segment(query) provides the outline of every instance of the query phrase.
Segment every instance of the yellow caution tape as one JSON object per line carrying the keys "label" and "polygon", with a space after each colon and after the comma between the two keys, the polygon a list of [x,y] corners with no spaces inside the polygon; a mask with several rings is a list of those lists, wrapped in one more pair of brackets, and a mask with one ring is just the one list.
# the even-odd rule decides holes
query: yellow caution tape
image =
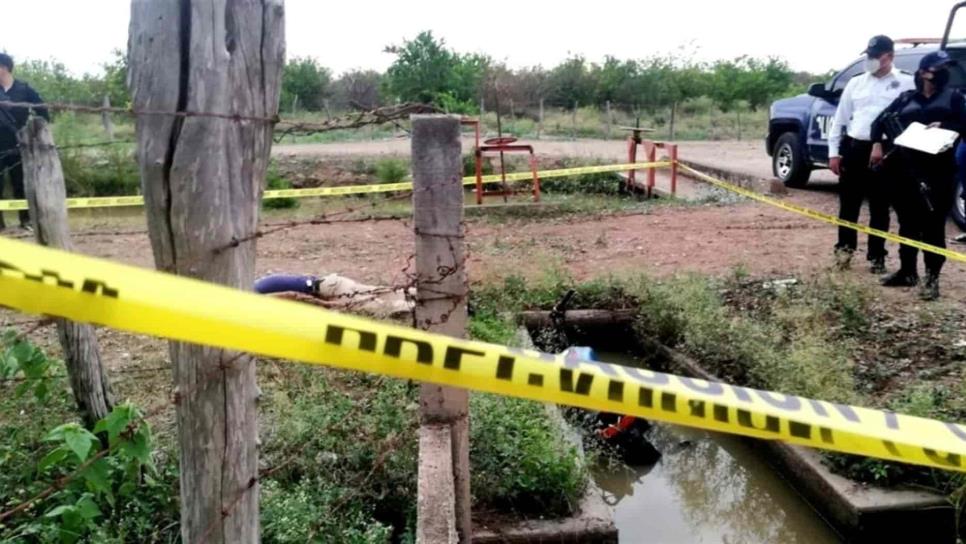
{"label": "yellow caution tape", "polygon": [[966,262],[966,254],[935,246],[885,231],[875,229],[853,222],[844,220],[832,215],[760,194],[756,192],[710,176],[682,163],[678,163],[680,169],[694,176],[715,186],[760,202],[804,216],[831,224],[848,228],[864,233],[881,237],[887,240],[897,243],[915,247],[923,251],[941,255],[951,260],[962,262]]}
{"label": "yellow caution tape", "polygon": [[0,304],[30,313],[52,315],[150,335],[281,358],[429,382],[614,413],[628,414],[682,425],[966,472],[966,426],[649,371],[447,337],[183,278],[0,238]]}
{"label": "yellow caution tape", "polygon": [[[357,185],[300,189],[268,190],[263,193],[263,200],[283,198],[300,198],[338,196],[404,191],[413,189],[411,180],[397,183]],[[633,163],[582,167],[537,171],[538,178],[545,179],[597,173],[618,172],[633,169],[650,169],[670,166],[671,162]],[[114,197],[67,198],[67,209],[134,206],[142,206],[144,202],[143,196],[122,196]],[[0,200],[0,211],[24,210],[28,208],[26,200]],[[532,171],[506,174],[507,182],[533,179]],[[504,179],[499,175],[481,176],[484,183],[500,182]],[[475,176],[463,177],[463,185],[472,185],[476,183]]]}

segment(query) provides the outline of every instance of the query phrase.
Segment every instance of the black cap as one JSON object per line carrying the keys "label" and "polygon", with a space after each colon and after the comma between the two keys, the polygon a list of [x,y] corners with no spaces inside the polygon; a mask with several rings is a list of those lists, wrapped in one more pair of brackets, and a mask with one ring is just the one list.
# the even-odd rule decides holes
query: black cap
{"label": "black cap", "polygon": [[957,63],[945,50],[938,50],[925,55],[920,61],[918,70],[922,71],[933,70],[944,66]]}
{"label": "black cap", "polygon": [[894,52],[894,41],[886,35],[877,35],[870,39],[866,49],[862,52],[870,58],[877,58],[883,54],[887,53]]}

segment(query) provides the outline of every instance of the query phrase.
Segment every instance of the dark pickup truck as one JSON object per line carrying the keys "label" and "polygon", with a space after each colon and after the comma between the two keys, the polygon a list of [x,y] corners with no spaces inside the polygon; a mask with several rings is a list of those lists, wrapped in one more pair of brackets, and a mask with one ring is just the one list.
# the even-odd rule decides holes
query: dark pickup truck
{"label": "dark pickup truck", "polygon": [[[828,167],[828,149],[827,138],[839,99],[846,84],[850,79],[863,71],[863,58],[858,58],[834,76],[830,81],[813,84],[806,94],[775,101],[770,108],[768,134],[766,138],[766,151],[772,158],[773,171],[776,177],[790,187],[801,187],[807,184],[812,170]],[[896,50],[895,65],[901,70],[914,74],[921,58],[929,52],[944,48],[961,64],[952,67],[950,84],[966,92],[966,42],[949,40],[948,35],[956,11],[961,7],[966,6],[966,2],[961,2],[954,7],[947,25],[946,37],[942,39],[918,39],[896,40],[897,45],[904,44]],[[966,212],[962,198],[956,198],[952,216],[960,228],[966,229]],[[958,192],[964,191],[960,185]]]}

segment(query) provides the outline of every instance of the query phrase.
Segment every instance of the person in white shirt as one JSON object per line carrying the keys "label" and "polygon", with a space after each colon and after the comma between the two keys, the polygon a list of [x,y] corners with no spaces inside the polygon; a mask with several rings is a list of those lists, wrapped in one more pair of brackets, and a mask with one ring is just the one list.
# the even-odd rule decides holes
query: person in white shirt
{"label": "person in white shirt", "polygon": [[[870,40],[866,49],[866,71],[848,82],[841,96],[828,138],[830,170],[840,177],[839,190],[840,209],[839,218],[857,223],[863,200],[869,199],[870,227],[888,232],[890,222],[888,189],[883,179],[871,167],[870,158],[872,147],[870,132],[873,120],[902,93],[915,88],[913,76],[894,68],[894,42],[888,36],[878,35]],[[840,226],[835,251],[837,264],[842,269],[848,269],[857,246],[857,232],[850,228]],[[867,258],[871,263],[870,273],[885,274],[885,240],[881,237],[869,235]]]}

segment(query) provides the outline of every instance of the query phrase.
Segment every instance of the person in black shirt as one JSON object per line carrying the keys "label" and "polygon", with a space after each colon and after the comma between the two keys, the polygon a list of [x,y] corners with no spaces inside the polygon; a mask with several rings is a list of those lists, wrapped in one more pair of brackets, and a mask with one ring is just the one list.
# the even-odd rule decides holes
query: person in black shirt
{"label": "person in black shirt", "polygon": [[[887,135],[891,139],[884,144],[891,148],[890,141],[913,122],[963,133],[966,129],[966,100],[963,95],[948,86],[950,65],[954,62],[945,51],[936,51],[928,54],[922,59],[915,77],[916,90],[903,93],[872,124],[871,136],[874,143],[870,159],[872,167],[881,167],[891,185],[893,205],[899,220],[899,235],[939,247],[946,247],[945,225],[947,216],[953,204],[956,173],[955,146],[947,151],[934,155],[896,146],[892,149],[884,149],[883,137]],[[901,269],[883,278],[882,284],[889,287],[913,286],[919,283],[917,265],[918,249],[902,244],[899,250]],[[924,251],[926,277],[919,295],[924,300],[933,300],[939,297],[939,276],[946,257]]]}
{"label": "person in black shirt", "polygon": [[[22,164],[17,139],[17,131],[24,126],[32,111],[49,120],[47,108],[4,107],[2,102],[28,102],[34,104],[43,104],[43,100],[37,92],[27,84],[13,78],[14,64],[12,57],[5,53],[0,53],[0,195],[3,194],[4,180],[9,176],[14,199],[25,199]],[[30,220],[27,210],[20,210],[19,215],[20,227],[29,230]],[[0,213],[0,229],[5,228],[2,212]]]}

